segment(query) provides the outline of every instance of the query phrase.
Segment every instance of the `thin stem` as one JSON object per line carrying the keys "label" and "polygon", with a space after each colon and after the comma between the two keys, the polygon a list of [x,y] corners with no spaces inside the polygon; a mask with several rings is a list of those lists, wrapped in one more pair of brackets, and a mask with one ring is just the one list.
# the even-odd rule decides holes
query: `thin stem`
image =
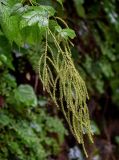
{"label": "thin stem", "polygon": [[69,28],[67,24],[63,19],[59,17],[54,17],[59,20],[68,28]]}

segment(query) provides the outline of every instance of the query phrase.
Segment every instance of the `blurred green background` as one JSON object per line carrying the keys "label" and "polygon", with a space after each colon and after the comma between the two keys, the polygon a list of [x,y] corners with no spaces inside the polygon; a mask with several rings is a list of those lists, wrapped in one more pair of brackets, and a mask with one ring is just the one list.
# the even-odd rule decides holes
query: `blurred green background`
{"label": "blurred green background", "polygon": [[[24,50],[19,50],[18,46],[11,47],[4,35],[0,25],[0,160],[119,160],[119,0],[44,0],[38,0],[35,2],[42,4],[53,6],[56,10],[58,16],[63,18],[71,28],[75,30],[76,36],[72,41],[75,47],[71,47],[72,55],[76,68],[85,81],[88,89],[90,99],[87,102],[90,113],[92,130],[94,133],[94,144],[92,144],[85,138],[85,144],[89,157],[86,158],[81,147],[77,142],[69,130],[68,126],[62,114],[54,105],[50,98],[43,91],[41,82],[37,82],[37,77],[33,71],[32,67],[29,63],[29,59],[26,55]],[[36,88],[34,84],[38,83]],[[4,1],[0,1],[1,4]]]}

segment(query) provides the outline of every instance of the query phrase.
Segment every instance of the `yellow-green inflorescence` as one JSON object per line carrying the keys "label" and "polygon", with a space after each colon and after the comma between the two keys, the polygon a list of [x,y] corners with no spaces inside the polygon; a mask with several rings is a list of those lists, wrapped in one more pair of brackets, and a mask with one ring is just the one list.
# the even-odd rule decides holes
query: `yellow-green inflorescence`
{"label": "yellow-green inflorescence", "polygon": [[[83,138],[84,134],[87,134],[92,143],[93,142],[90,122],[88,109],[86,103],[86,99],[88,99],[88,95],[87,90],[85,83],[79,74],[74,65],[73,61],[71,57],[71,52],[67,41],[66,41],[61,45],[60,43],[50,29],[46,32],[45,52],[40,56],[38,67],[40,78],[43,84],[43,88],[47,90],[47,91],[58,108],[62,108],[61,109],[69,125],[71,131],[77,140],[77,141],[83,145],[84,151],[87,157],[87,153],[84,146],[84,140]],[[52,38],[54,42],[54,46],[56,49],[57,53],[54,53],[54,49],[48,43],[48,36],[52,37]],[[58,98],[56,94],[58,91],[59,93]],[[56,76],[54,78],[53,73],[54,72]],[[48,53],[50,53],[50,57],[49,55]]]}

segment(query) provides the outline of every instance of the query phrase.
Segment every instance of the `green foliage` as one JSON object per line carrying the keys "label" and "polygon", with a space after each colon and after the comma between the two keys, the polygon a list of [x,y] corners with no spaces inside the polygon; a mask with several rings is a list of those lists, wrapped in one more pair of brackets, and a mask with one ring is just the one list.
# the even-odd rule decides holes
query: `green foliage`
{"label": "green foliage", "polygon": [[[74,6],[78,8],[80,12],[80,5],[82,6],[85,14],[85,16],[81,16],[77,10],[76,8],[76,12],[79,17],[79,20],[77,17],[73,19],[72,23],[77,24],[77,34],[79,34],[79,38],[80,40],[78,44],[80,46],[78,46],[80,54],[79,70],[82,71],[85,78],[87,82],[87,84],[90,94],[94,95],[95,97],[95,93],[97,93],[97,97],[101,97],[103,93],[104,94],[105,94],[107,89],[111,91],[112,100],[115,105],[118,106],[119,94],[118,90],[119,88],[118,78],[119,74],[119,70],[117,69],[119,65],[119,49],[118,44],[119,38],[118,33],[119,35],[119,22],[118,5],[118,1],[116,0],[109,0],[111,1],[105,0],[97,1],[97,0],[90,2],[80,0],[74,1]],[[75,51],[76,52],[72,52],[73,57],[74,56],[79,53]]]}
{"label": "green foliage", "polygon": [[[28,85],[21,85],[19,86],[13,90],[13,95],[12,93],[9,99],[9,103],[14,106],[18,109],[19,107],[21,108],[28,107],[32,106],[30,107],[36,107],[37,105],[37,98],[32,87]],[[13,101],[12,102],[12,97],[14,97]]]}
{"label": "green foliage", "polygon": [[[5,109],[0,112],[0,130],[1,134],[0,139],[0,147],[1,145],[0,156],[1,160],[10,159],[17,159],[22,160],[26,159],[33,160],[39,159],[37,160],[47,159],[48,156],[53,155],[51,154],[56,155],[60,150],[59,145],[62,144],[62,143],[64,139],[64,135],[68,133],[67,132],[64,128],[61,122],[58,118],[54,118],[50,116],[42,109],[42,110],[38,108],[34,111],[29,113],[27,113],[27,117],[21,117],[20,115],[16,115],[11,112],[9,112]],[[53,138],[51,135],[56,134],[57,138]]]}
{"label": "green foliage", "polygon": [[0,103],[0,116],[0,134],[1,132],[0,141],[0,148],[1,146],[0,155],[0,160],[13,159],[25,160],[24,159],[34,160],[38,159],[39,160],[46,159],[52,155],[57,155],[60,151],[60,146],[63,142],[64,140],[64,136],[67,135],[67,131],[64,127],[60,119],[55,117],[51,117],[45,110],[40,108],[40,106],[37,106],[37,102],[43,106],[47,104],[46,103],[45,98],[44,100],[45,104],[41,103],[44,99],[37,99],[36,95],[34,92],[33,88],[29,85],[24,85],[22,84],[17,87],[16,83],[16,79],[6,71],[0,74],[1,77],[0,82],[0,101],[4,98],[4,103],[2,104]]}
{"label": "green foliage", "polygon": [[[86,133],[92,142],[92,135],[89,117],[88,109],[86,104],[86,100],[88,97],[87,89],[83,80],[76,69],[71,56],[70,45],[71,44],[70,39],[73,39],[75,36],[75,32],[67,26],[66,22],[60,18],[55,16],[56,10],[52,7],[44,4],[44,5],[39,4],[34,1],[25,1],[16,3],[16,1],[12,1],[6,0],[6,5],[0,2],[0,23],[3,34],[7,39],[14,49],[14,47],[19,48],[19,51],[15,51],[16,57],[20,51],[24,52],[22,54],[27,57],[27,59],[31,64],[37,75],[38,74],[43,85],[43,90],[48,92],[57,107],[61,109],[69,125],[72,132],[76,138],[78,142],[82,144],[85,152],[83,136]],[[26,85],[21,85],[16,87],[11,94],[11,97],[8,97],[7,100],[9,105],[16,107],[16,111],[23,109],[25,113],[26,107],[33,107],[37,105],[37,102],[35,94],[33,90],[30,86]],[[59,89],[59,95],[57,95],[57,86]],[[59,25],[59,20],[62,25]],[[61,3],[62,5],[61,1],[57,1]],[[14,98],[12,101],[12,96]]]}
{"label": "green foliage", "polygon": [[4,72],[1,74],[0,75],[1,76],[0,81],[0,95],[2,96],[9,97],[13,90],[16,86],[16,81],[14,77],[6,71],[7,72]]}

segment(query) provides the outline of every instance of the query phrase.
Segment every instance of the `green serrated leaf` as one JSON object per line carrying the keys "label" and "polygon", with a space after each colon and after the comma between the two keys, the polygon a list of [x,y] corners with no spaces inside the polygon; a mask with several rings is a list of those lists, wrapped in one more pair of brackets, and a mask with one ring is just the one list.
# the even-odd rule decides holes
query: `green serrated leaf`
{"label": "green serrated leaf", "polygon": [[27,5],[23,6],[23,4],[19,3],[18,3],[14,5],[11,11],[11,15],[19,14],[23,14],[25,12],[29,9],[29,6]]}
{"label": "green serrated leaf", "polygon": [[69,28],[62,29],[58,24],[56,24],[55,29],[55,31],[59,33],[59,36],[62,36],[60,37],[66,39],[71,38],[72,39],[76,36],[75,31]]}
{"label": "green serrated leaf", "polygon": [[49,17],[54,15],[55,11],[52,7],[48,6],[41,6],[37,7],[33,7],[32,6],[33,10],[28,12],[24,14],[23,14],[22,18],[23,18],[20,23],[20,27],[21,29],[27,26],[32,26],[36,24],[38,24],[38,25],[40,29],[43,28],[48,27],[49,21]]}
{"label": "green serrated leaf", "polygon": [[23,15],[23,18],[20,23],[20,27],[21,29],[27,26],[32,26],[36,24],[38,24],[39,27],[47,27],[48,25],[48,18],[45,14],[45,16],[36,11],[31,11]]}
{"label": "green serrated leaf", "polygon": [[75,34],[74,30],[68,28],[66,29],[62,29],[62,32],[60,29],[60,27],[58,31],[61,33],[58,34],[60,34],[62,38],[67,39],[68,39],[68,37],[72,39],[77,35]]}
{"label": "green serrated leaf", "polygon": [[18,26],[19,22],[19,17],[15,16],[10,17],[10,8],[4,5],[0,5],[0,12],[1,12],[0,16],[1,22],[0,20],[1,26],[5,35],[10,42],[11,44],[13,41],[16,42],[18,45],[22,45],[22,38],[20,34],[19,25]]}
{"label": "green serrated leaf", "polygon": [[33,45],[39,42],[41,42],[41,40],[43,36],[44,31],[43,33],[40,28],[40,31],[39,28],[37,25],[33,25],[35,26],[30,26],[26,27],[21,30],[22,37],[24,42],[29,44]]}
{"label": "green serrated leaf", "polygon": [[[47,12],[48,15],[48,17],[54,16],[55,13],[55,9],[52,7],[51,6],[44,6],[42,5],[38,7],[38,10],[42,10],[43,9],[45,12]],[[41,9],[41,8],[43,8]]]}
{"label": "green serrated leaf", "polygon": [[30,106],[34,107],[37,106],[37,99],[32,87],[28,85],[20,85],[19,87],[15,89],[14,93],[14,97],[15,101],[17,104],[17,105],[22,107],[22,105],[26,107],[30,107]]}

